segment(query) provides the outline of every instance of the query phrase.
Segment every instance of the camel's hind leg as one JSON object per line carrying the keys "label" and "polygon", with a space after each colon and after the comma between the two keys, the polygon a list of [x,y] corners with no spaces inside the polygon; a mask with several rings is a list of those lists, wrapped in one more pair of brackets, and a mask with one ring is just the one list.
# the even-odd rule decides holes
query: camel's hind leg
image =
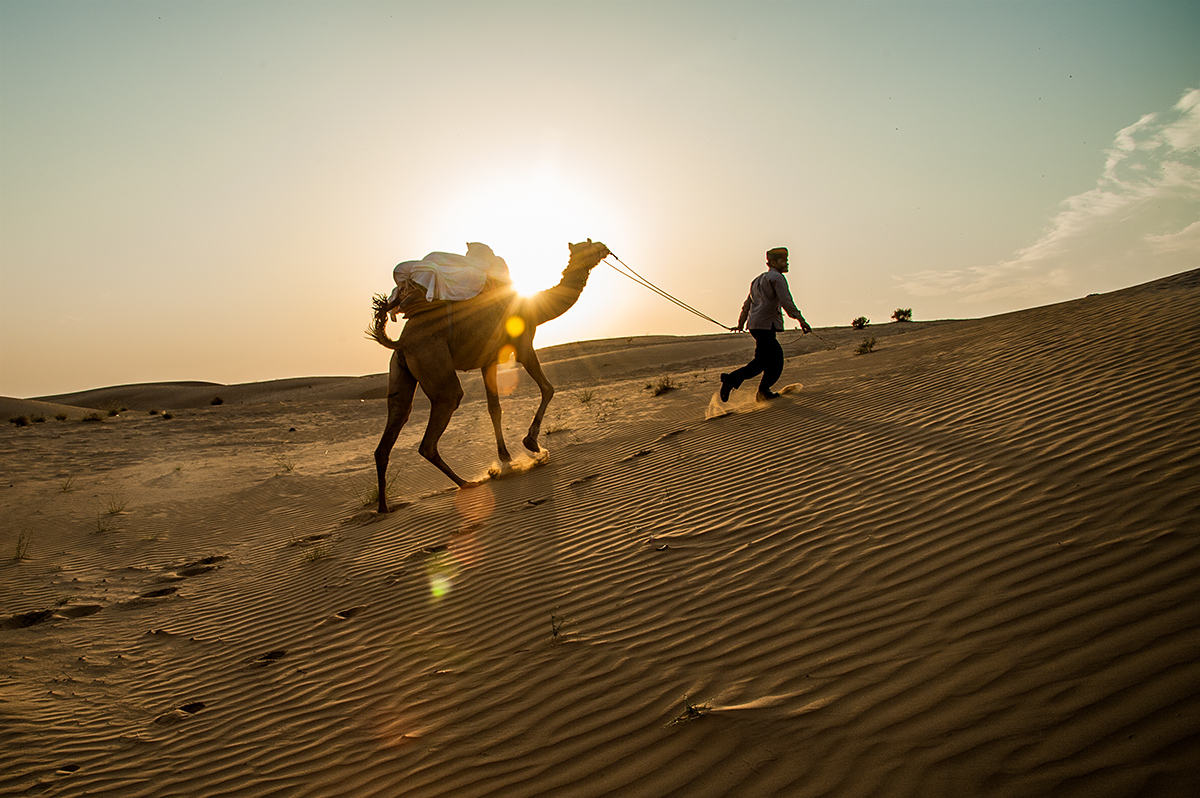
{"label": "camel's hind leg", "polygon": [[541,367],[535,351],[530,347],[523,354],[520,361],[526,371],[539,387],[541,392],[541,402],[532,421],[527,435],[522,442],[527,450],[537,453],[540,449],[538,439],[545,412],[554,394],[554,388],[545,375]]}
{"label": "camel's hind leg", "polygon": [[453,414],[460,404],[463,392],[455,374],[454,387],[458,390],[450,391],[446,385],[434,395],[426,391],[431,401],[430,419],[418,450],[421,455],[440,470],[461,488],[474,487],[480,483],[466,481],[459,477],[441,457],[438,448],[438,443]]}
{"label": "camel's hind leg", "polygon": [[410,417],[417,381],[406,365],[400,353],[396,352],[390,362],[387,400],[388,416],[385,428],[374,454],[376,464],[378,488],[378,511],[386,514],[389,510],[386,498],[386,474],[390,453],[401,430]]}
{"label": "camel's hind leg", "polygon": [[502,426],[502,412],[497,383],[497,365],[493,364],[483,367],[482,372],[489,413],[494,430],[497,446],[498,456],[502,464],[507,464],[512,460],[504,440]]}
{"label": "camel's hind leg", "polygon": [[441,457],[438,450],[438,443],[460,403],[464,393],[448,349],[444,347],[425,346],[414,356],[407,357],[407,365],[431,403],[430,415],[426,430],[418,448],[419,454],[435,466],[460,487],[470,487],[479,483],[469,483],[458,476]]}

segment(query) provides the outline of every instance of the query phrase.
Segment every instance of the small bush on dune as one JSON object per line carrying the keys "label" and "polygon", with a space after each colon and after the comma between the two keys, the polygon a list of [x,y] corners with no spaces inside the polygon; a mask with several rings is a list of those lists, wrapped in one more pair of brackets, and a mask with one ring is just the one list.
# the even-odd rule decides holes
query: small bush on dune
{"label": "small bush on dune", "polygon": [[669,725],[673,725],[694,720],[708,714],[711,710],[709,704],[698,704],[692,701],[689,696],[684,694],[684,711],[672,721]]}
{"label": "small bush on dune", "polygon": [[19,416],[13,417],[9,419],[11,423],[18,427],[24,427],[29,425],[29,420],[27,416]]}
{"label": "small bush on dune", "polygon": [[223,400],[220,396],[216,396],[211,400],[210,405],[217,406],[223,404]]}
{"label": "small bush on dune", "polygon": [[855,354],[860,355],[871,353],[876,342],[875,337],[863,339],[855,351]]}
{"label": "small bush on dune", "polygon": [[853,329],[859,330],[863,329],[870,324],[870,320],[864,316],[859,316],[852,320],[851,325]]}
{"label": "small bush on dune", "polygon": [[657,382],[647,384],[646,389],[651,392],[654,396],[658,396],[675,389],[678,387],[670,377],[662,377]]}
{"label": "small bush on dune", "polygon": [[325,544],[310,547],[305,549],[303,556],[304,561],[310,563],[316,562],[329,556],[332,554],[332,545],[325,542]]}
{"label": "small bush on dune", "polygon": [[[377,481],[373,479],[369,482],[365,483],[360,487],[356,489],[357,496],[360,502],[362,507],[372,507],[377,505],[379,500],[379,491]],[[394,486],[400,476],[397,474],[387,478],[386,492],[392,495]]]}
{"label": "small bush on dune", "polygon": [[897,308],[892,315],[892,319],[897,322],[910,322],[912,319],[912,308]]}
{"label": "small bush on dune", "polygon": [[18,535],[13,559],[19,561],[29,559],[28,551],[31,540],[31,534],[27,531],[23,531]]}
{"label": "small bush on dune", "polygon": [[69,419],[66,413],[59,413],[55,415],[55,419],[59,421],[65,421]]}

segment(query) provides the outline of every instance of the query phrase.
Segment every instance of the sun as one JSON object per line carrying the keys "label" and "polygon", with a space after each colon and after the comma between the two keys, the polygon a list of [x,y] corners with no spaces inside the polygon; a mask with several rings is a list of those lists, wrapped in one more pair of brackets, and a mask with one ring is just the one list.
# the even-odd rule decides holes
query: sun
{"label": "sun", "polygon": [[467,241],[479,241],[487,244],[508,263],[515,290],[527,296],[557,284],[569,256],[568,244],[591,237],[600,240],[606,229],[613,229],[612,218],[602,199],[591,190],[571,185],[550,168],[542,168],[531,174],[494,176],[486,179],[478,178],[456,188],[453,196],[448,199],[440,220],[446,231],[440,234],[445,241],[462,242],[463,252]]}

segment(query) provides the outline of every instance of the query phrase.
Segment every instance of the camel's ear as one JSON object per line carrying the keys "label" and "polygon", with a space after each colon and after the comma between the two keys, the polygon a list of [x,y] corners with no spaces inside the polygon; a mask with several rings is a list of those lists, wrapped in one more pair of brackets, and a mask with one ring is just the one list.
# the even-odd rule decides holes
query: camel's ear
{"label": "camel's ear", "polygon": [[580,256],[589,255],[601,260],[610,254],[610,250],[601,242],[593,242],[590,238],[585,241],[575,244],[569,244],[569,248],[572,256]]}

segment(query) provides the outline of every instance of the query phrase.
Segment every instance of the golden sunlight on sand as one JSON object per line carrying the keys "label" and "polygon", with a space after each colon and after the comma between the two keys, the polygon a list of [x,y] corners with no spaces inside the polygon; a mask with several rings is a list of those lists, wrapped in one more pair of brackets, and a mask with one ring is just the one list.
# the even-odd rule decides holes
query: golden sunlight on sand
{"label": "golden sunlight on sand", "polygon": [[[541,357],[559,391],[546,419],[543,454],[472,490],[458,491],[415,452],[427,411],[420,403],[391,456],[392,514],[372,512],[373,450],[384,421],[384,376],[290,380],[250,385],[147,385],[95,390],[42,402],[0,400],[6,420],[0,452],[0,794],[151,796],[1091,796],[1192,796],[1200,777],[1200,270],[1110,294],[986,319],[817,330],[826,341],[787,332],[783,381],[804,386],[764,406],[741,393],[707,421],[720,372],[749,359],[751,339],[731,334],[596,341],[550,348]],[[493,467],[494,443],[477,375],[440,448],[462,473],[480,479]],[[510,446],[518,443],[538,398],[535,385],[515,368],[504,407]],[[865,335],[877,338],[873,353],[854,354]]]}

